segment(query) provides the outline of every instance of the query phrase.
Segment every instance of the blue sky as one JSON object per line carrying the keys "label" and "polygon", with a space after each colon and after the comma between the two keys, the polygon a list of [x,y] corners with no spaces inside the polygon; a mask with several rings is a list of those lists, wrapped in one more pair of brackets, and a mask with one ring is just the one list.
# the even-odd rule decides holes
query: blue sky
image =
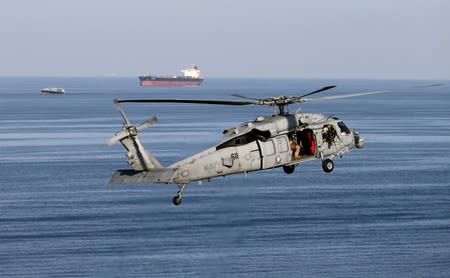
{"label": "blue sky", "polygon": [[240,0],[218,1],[196,0],[185,1],[175,0],[168,1],[132,0],[123,1],[89,0],[66,1],[58,0],[5,0],[0,5],[0,76],[135,76],[145,73],[172,73],[196,63],[206,77],[278,77],[301,78],[378,78],[401,79],[450,79],[450,1],[444,0],[343,0],[339,1],[327,0],[309,1],[295,0]]}

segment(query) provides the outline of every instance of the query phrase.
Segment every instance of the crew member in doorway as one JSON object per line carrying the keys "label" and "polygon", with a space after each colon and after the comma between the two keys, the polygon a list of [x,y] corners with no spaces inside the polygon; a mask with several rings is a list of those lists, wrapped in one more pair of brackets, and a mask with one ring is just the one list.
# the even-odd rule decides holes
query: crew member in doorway
{"label": "crew member in doorway", "polygon": [[322,132],[322,136],[325,143],[327,143],[329,148],[331,148],[337,134],[335,130],[332,125],[328,124],[328,125],[323,126]]}
{"label": "crew member in doorway", "polygon": [[297,141],[295,134],[293,134],[289,137],[289,141],[292,152],[292,159],[295,160],[299,160],[300,158],[300,146]]}

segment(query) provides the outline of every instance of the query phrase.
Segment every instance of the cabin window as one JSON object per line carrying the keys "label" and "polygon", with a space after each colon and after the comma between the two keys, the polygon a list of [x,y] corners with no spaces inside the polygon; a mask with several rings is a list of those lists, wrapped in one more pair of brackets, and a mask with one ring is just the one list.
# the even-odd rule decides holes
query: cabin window
{"label": "cabin window", "polygon": [[278,137],[280,138],[276,138],[277,150],[278,148],[279,152],[284,153],[282,152],[287,152],[288,150],[288,146],[287,141],[285,137]]}
{"label": "cabin window", "polygon": [[341,121],[337,123],[341,131],[342,132],[348,134],[352,133],[351,132],[349,128]]}
{"label": "cabin window", "polygon": [[273,140],[268,140],[268,141],[264,143],[262,147],[264,157],[265,156],[270,156],[275,155],[275,148]]}
{"label": "cabin window", "polygon": [[256,129],[254,129],[242,135],[231,139],[220,145],[216,147],[216,151],[217,150],[229,147],[234,147],[244,145],[252,142],[258,140],[262,141],[266,141],[270,136],[270,132],[268,131],[263,131]]}

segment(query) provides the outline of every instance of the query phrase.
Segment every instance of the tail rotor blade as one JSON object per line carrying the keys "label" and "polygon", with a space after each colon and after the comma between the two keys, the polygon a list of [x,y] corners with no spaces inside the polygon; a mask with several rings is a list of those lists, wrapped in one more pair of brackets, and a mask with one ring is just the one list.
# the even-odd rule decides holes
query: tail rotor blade
{"label": "tail rotor blade", "polygon": [[113,102],[116,107],[116,108],[122,117],[126,126],[130,125],[130,123],[123,109],[121,108],[119,100],[115,99],[114,98]]}
{"label": "tail rotor blade", "polygon": [[109,146],[114,144],[118,142],[127,136],[128,136],[127,130],[123,129],[120,131],[114,136],[107,141],[107,143]]}
{"label": "tail rotor blade", "polygon": [[118,136],[115,136],[111,138],[107,141],[107,145],[110,146],[116,143],[120,140]]}
{"label": "tail rotor blade", "polygon": [[144,129],[150,126],[151,125],[155,124],[157,122],[157,118],[158,117],[154,116],[150,118],[137,126],[137,130],[139,131]]}

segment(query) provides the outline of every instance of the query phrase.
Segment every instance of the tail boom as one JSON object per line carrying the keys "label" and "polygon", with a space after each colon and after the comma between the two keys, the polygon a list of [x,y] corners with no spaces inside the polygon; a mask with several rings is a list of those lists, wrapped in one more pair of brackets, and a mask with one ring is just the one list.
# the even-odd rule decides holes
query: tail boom
{"label": "tail boom", "polygon": [[178,169],[174,168],[157,168],[144,171],[137,171],[130,169],[117,170],[112,177],[110,183],[121,184],[125,184],[148,183],[165,183],[167,184],[172,183],[176,183],[175,179]]}

